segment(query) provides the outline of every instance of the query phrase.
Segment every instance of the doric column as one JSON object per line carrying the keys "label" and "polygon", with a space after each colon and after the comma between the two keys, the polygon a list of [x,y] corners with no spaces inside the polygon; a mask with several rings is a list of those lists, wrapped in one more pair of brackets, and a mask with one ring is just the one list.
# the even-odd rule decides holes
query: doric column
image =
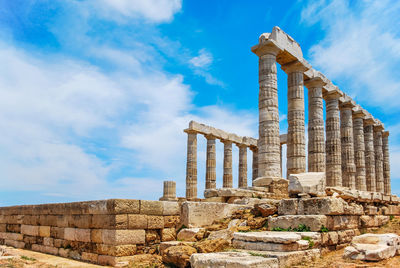
{"label": "doric column", "polygon": [[163,197],[162,197],[158,200],[163,201],[175,201],[177,200],[176,195],[176,182],[174,181],[164,181],[163,186]]}
{"label": "doric column", "polygon": [[257,147],[253,146],[249,148],[252,152],[252,181],[254,181],[258,176],[258,151]]}
{"label": "doric column", "polygon": [[273,40],[266,39],[262,35],[257,46],[252,47],[252,51],[259,57],[259,128],[258,151],[258,178],[252,182],[254,186],[263,186],[267,185],[264,179],[276,178],[280,178],[280,165],[279,152],[280,148],[279,125],[278,95],[277,88],[277,78],[276,57],[280,49]]}
{"label": "doric column", "polygon": [[197,133],[193,131],[187,130],[184,131],[188,134],[187,150],[187,154],[186,177],[186,198],[188,199],[192,199],[197,198]]}
{"label": "doric column", "polygon": [[366,176],[367,191],[374,192],[376,191],[375,161],[375,157],[373,132],[373,127],[374,121],[372,117],[368,116],[364,121],[364,131],[365,153]]}
{"label": "doric column", "polygon": [[207,145],[206,166],[206,182],[205,189],[215,189],[216,187],[216,141],[215,137],[211,135],[207,135],[206,137],[207,141]]}
{"label": "doric column", "polygon": [[383,164],[383,157],[382,140],[382,136],[383,126],[380,124],[376,124],[378,125],[374,125],[373,129],[374,131],[373,135],[374,139],[375,161],[376,186],[376,192],[380,192],[383,193],[384,191],[384,185]]}
{"label": "doric column", "polygon": [[238,144],[239,152],[239,160],[238,185],[239,188],[243,188],[247,187],[247,146],[242,144]]}
{"label": "doric column", "polygon": [[354,157],[356,168],[356,190],[367,191],[366,176],[365,156],[365,152],[364,133],[363,120],[367,114],[365,112],[360,106],[358,106],[353,109],[353,126],[354,148]]}
{"label": "doric column", "polygon": [[298,60],[284,65],[281,67],[288,75],[287,84],[288,82],[288,90],[287,94],[288,102],[288,109],[287,118],[288,122],[287,145],[287,177],[291,174],[296,174],[306,172],[305,133],[305,126],[304,103],[304,95],[303,76],[308,67]]}
{"label": "doric column", "polygon": [[341,144],[342,173],[342,186],[347,187],[351,189],[356,189],[356,183],[355,178],[356,168],[354,160],[354,144],[353,129],[352,112],[352,108],[355,107],[355,103],[349,97],[345,96],[342,100],[340,106]]}
{"label": "doric column", "polygon": [[339,99],[343,94],[338,90],[332,90],[325,94],[324,96],[326,103],[326,182],[327,186],[342,186],[341,152],[340,128],[339,105]]}
{"label": "doric column", "polygon": [[304,82],[306,87],[308,88],[308,172],[325,172],[325,146],[324,123],[323,101],[322,92],[322,87],[326,84],[320,77],[316,77],[311,79]]}
{"label": "doric column", "polygon": [[384,190],[385,194],[391,194],[391,186],[390,171],[390,167],[389,148],[389,143],[388,139],[389,135],[389,131],[384,131],[382,135],[383,158],[383,164],[384,184]]}
{"label": "doric column", "polygon": [[223,140],[224,146],[224,154],[223,173],[223,187],[226,188],[232,188],[233,186],[232,166],[232,142],[227,140]]}

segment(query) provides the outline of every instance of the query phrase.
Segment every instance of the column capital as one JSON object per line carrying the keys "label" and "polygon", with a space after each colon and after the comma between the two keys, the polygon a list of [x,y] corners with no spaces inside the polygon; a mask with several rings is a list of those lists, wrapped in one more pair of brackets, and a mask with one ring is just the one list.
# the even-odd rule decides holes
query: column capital
{"label": "column capital", "polygon": [[228,145],[230,145],[234,143],[230,140],[220,139],[221,143]]}
{"label": "column capital", "polygon": [[364,120],[364,126],[368,126],[373,125],[375,124],[375,120],[374,119],[371,115],[367,115],[367,116]]}
{"label": "column capital", "polygon": [[382,133],[382,137],[389,137],[389,131],[385,131]]}
{"label": "column capital", "polygon": [[343,96],[343,93],[338,89],[334,89],[329,91],[328,91],[324,93],[323,94],[323,98],[326,100],[333,100],[338,99]]}
{"label": "column capital", "polygon": [[195,130],[188,128],[189,129],[184,129],[183,131],[188,134],[197,134],[199,133]]}
{"label": "column capital", "polygon": [[235,143],[235,145],[239,148],[244,148],[242,147],[246,148],[249,147],[245,144],[239,143]]}
{"label": "column capital", "polygon": [[253,152],[258,152],[258,147],[256,146],[250,146],[249,149]]}
{"label": "column capital", "polygon": [[341,109],[351,109],[356,106],[355,102],[350,97],[346,95],[342,96],[344,97],[339,98],[340,105],[339,105]]}
{"label": "column capital", "polygon": [[288,63],[281,66],[281,68],[285,73],[300,72],[305,72],[311,68],[311,65],[306,61],[302,59],[303,60],[296,60]]}
{"label": "column capital", "polygon": [[267,34],[262,34],[259,39],[259,44],[255,45],[256,46],[251,47],[251,51],[260,57],[267,54],[271,54],[275,56],[277,56],[277,54],[283,50],[278,44],[277,42],[271,39],[266,39],[269,38],[264,36]]}
{"label": "column capital", "polygon": [[211,134],[204,134],[204,137],[208,140],[213,140],[214,138],[214,141],[217,137]]}
{"label": "column capital", "polygon": [[308,88],[321,88],[325,85],[327,84],[322,78],[318,77],[315,77],[304,81],[304,85]]}
{"label": "column capital", "polygon": [[353,118],[359,118],[363,119],[369,114],[359,105],[357,105],[352,109],[353,113]]}
{"label": "column capital", "polygon": [[382,132],[384,130],[384,126],[381,124],[377,124],[373,126],[374,132]]}

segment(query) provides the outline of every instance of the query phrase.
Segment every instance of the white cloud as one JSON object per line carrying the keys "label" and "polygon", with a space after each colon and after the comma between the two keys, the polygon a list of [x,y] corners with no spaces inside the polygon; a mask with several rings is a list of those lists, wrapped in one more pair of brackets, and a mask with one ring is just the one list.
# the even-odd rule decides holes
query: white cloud
{"label": "white cloud", "polygon": [[182,6],[182,0],[102,0],[98,1],[94,1],[92,5],[96,6],[100,5],[102,12],[112,19],[119,20],[118,16],[123,15],[124,17],[139,18],[143,18],[151,22],[166,22],[171,21],[175,13],[179,12]]}
{"label": "white cloud", "polygon": [[199,55],[194,57],[189,61],[194,67],[205,68],[209,67],[212,63],[213,62],[213,58],[212,54],[208,52],[204,49],[202,49],[199,51]]}
{"label": "white cloud", "polygon": [[199,51],[199,52],[198,56],[193,57],[189,60],[189,64],[190,64],[195,74],[200,76],[204,78],[207,83],[211,85],[216,85],[221,87],[225,87],[225,83],[214,77],[210,72],[210,68],[213,62],[213,58],[212,54],[205,49],[204,48]]}
{"label": "white cloud", "polygon": [[309,52],[311,62],[316,68],[320,69],[331,79],[340,81],[339,85],[345,85],[344,91],[369,105],[382,107],[386,112],[399,111],[398,105],[391,100],[400,98],[400,79],[397,73],[397,67],[400,63],[400,23],[392,18],[398,17],[400,10],[400,2],[394,1],[369,1],[355,2],[343,0],[335,0],[331,1],[309,1],[302,11],[302,21],[308,24],[320,24],[325,33],[325,37],[312,47]]}

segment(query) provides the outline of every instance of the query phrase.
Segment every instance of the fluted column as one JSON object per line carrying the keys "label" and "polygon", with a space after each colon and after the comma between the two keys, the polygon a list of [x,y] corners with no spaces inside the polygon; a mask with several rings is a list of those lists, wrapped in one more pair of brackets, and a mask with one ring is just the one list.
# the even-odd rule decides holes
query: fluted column
{"label": "fluted column", "polygon": [[304,103],[304,93],[303,78],[304,72],[309,69],[303,65],[299,60],[282,66],[282,68],[288,75],[287,84],[288,82],[288,90],[287,94],[288,102],[288,109],[287,118],[288,122],[287,145],[287,177],[291,174],[296,174],[306,172],[305,133],[305,126]]}
{"label": "fluted column", "polygon": [[342,186],[341,152],[340,128],[339,107],[339,99],[342,94],[340,91],[334,90],[329,92],[324,96],[326,103],[326,182],[327,186]]}
{"label": "fluted column", "polygon": [[365,154],[364,132],[363,121],[364,117],[365,119],[366,114],[359,106],[355,111],[353,108],[353,126],[354,148],[354,157],[356,168],[356,190],[367,191],[366,177]]}
{"label": "fluted column", "polygon": [[308,89],[308,172],[325,172],[326,168],[325,161],[325,146],[324,123],[323,101],[322,92],[322,88],[326,83],[320,78],[317,77],[312,79],[305,81],[305,85]]}
{"label": "fluted column", "polygon": [[355,178],[356,168],[354,158],[354,145],[352,113],[352,109],[355,105],[354,101],[347,99],[348,97],[346,96],[343,101],[340,105],[341,143],[342,174],[342,186],[347,187],[351,189],[356,189],[356,183]]}
{"label": "fluted column", "polygon": [[373,127],[374,121],[371,117],[367,117],[364,121],[364,130],[365,152],[365,157],[366,173],[366,177],[367,191],[374,192],[376,191],[375,161],[375,157],[373,131]]}
{"label": "fluted column", "polygon": [[207,141],[207,146],[206,167],[206,182],[205,189],[215,189],[216,187],[216,141],[215,137],[211,135],[207,135],[206,137]]}
{"label": "fluted column", "polygon": [[388,139],[389,135],[389,131],[384,131],[382,135],[383,158],[383,164],[384,184],[384,190],[385,194],[391,194],[391,186],[390,171],[390,167],[389,148],[389,141]]}
{"label": "fluted column", "polygon": [[193,132],[189,130],[185,130],[185,131],[188,135],[187,148],[187,154],[186,177],[186,198],[188,199],[192,199],[197,198],[197,136],[196,132]]}
{"label": "fluted column", "polygon": [[265,178],[276,178],[280,177],[280,161],[279,156],[280,152],[279,121],[278,98],[277,85],[277,78],[276,57],[280,49],[271,41],[260,38],[258,45],[253,47],[252,50],[259,58],[259,128],[258,151],[258,178],[252,182],[254,186],[266,186]]}
{"label": "fluted column", "polygon": [[164,181],[163,186],[163,197],[162,197],[158,200],[165,201],[175,201],[177,200],[176,195],[176,182],[174,181]]}
{"label": "fluted column", "polygon": [[223,187],[226,188],[232,188],[233,186],[232,166],[232,143],[231,141],[223,140],[224,146],[224,154],[223,173]]}
{"label": "fluted column", "polygon": [[247,187],[247,146],[242,144],[240,144],[239,146],[238,144],[239,150],[239,170],[238,175],[239,173],[238,180],[238,186],[239,188],[243,188]]}
{"label": "fluted column", "polygon": [[374,139],[375,161],[376,186],[376,192],[380,192],[383,193],[384,191],[384,185],[383,164],[383,159],[382,140],[382,136],[383,126],[379,124],[373,126],[374,134],[373,132]]}
{"label": "fluted column", "polygon": [[252,181],[254,181],[258,176],[258,151],[257,147],[253,146],[249,148],[252,152]]}

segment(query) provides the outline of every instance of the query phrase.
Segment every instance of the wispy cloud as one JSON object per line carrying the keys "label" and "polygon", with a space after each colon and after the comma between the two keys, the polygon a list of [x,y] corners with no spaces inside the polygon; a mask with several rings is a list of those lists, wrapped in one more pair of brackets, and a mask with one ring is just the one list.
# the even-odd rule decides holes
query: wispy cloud
{"label": "wispy cloud", "polygon": [[203,77],[208,84],[215,85],[222,87],[225,87],[225,83],[214,77],[211,73],[211,66],[214,60],[212,54],[205,49],[204,48],[199,51],[199,52],[198,56],[193,57],[189,59],[189,63],[194,71],[195,74],[200,76]]}
{"label": "wispy cloud", "polygon": [[211,65],[213,61],[213,57],[211,53],[210,53],[204,49],[201,49],[198,56],[196,56],[189,60],[189,63],[193,65],[194,67],[203,68],[207,68]]}

